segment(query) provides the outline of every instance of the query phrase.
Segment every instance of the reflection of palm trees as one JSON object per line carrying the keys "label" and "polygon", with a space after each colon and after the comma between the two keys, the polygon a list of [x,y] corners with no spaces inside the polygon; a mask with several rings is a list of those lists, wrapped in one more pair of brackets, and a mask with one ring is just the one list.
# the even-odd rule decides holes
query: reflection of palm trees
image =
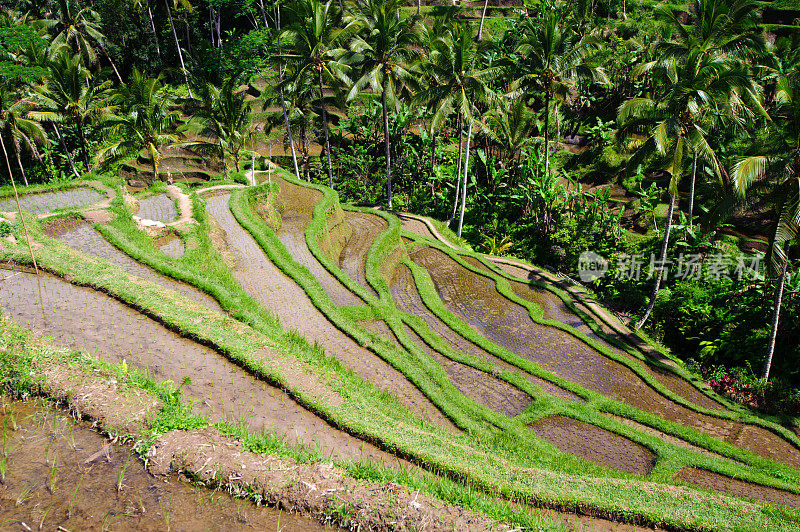
{"label": "reflection of palm trees", "polygon": [[355,55],[352,62],[360,69],[360,75],[353,85],[349,98],[352,98],[367,87],[381,95],[385,144],[385,155],[387,186],[387,207],[392,209],[391,150],[388,110],[389,104],[396,108],[401,94],[409,91],[410,87],[416,84],[417,78],[407,67],[419,56],[415,48],[419,43],[419,35],[415,30],[416,16],[405,19],[401,16],[401,3],[397,0],[357,0],[354,8],[355,18],[349,20],[358,26],[360,31],[350,44]]}
{"label": "reflection of palm trees", "polygon": [[45,142],[46,136],[39,122],[25,118],[31,107],[30,102],[20,98],[14,93],[4,87],[0,87],[0,141],[9,141],[9,145],[14,154],[21,175],[25,186],[29,186],[20,155],[23,148],[39,159],[39,154],[35,144]]}
{"label": "reflection of palm trees", "polygon": [[775,224],[770,236],[768,253],[769,269],[778,278],[771,324],[771,330],[762,375],[765,380],[769,378],[776,341],[784,288],[789,260],[789,244],[797,239],[800,227],[800,85],[795,74],[794,79],[785,76],[778,81],[776,95],[778,105],[774,114],[775,134],[770,136],[772,143],[767,148],[767,154],[742,159],[736,166],[732,176],[736,190],[742,197],[747,193],[762,193],[773,207],[776,217]]}
{"label": "reflection of palm trees", "polygon": [[147,152],[153,167],[153,180],[158,179],[161,147],[177,143],[181,134],[175,130],[180,120],[180,112],[169,110],[173,101],[171,97],[161,91],[163,85],[160,78],[147,78],[134,68],[130,82],[119,89],[118,96],[127,105],[123,116],[113,118],[111,122],[117,140],[106,146],[98,152],[95,159],[100,164],[110,161],[132,156],[143,151]]}
{"label": "reflection of palm trees", "polygon": [[290,43],[286,56],[294,64],[293,76],[302,76],[311,71],[316,73],[324,132],[329,186],[333,187],[330,138],[324,90],[325,82],[336,84],[340,83],[349,84],[347,74],[349,67],[342,61],[346,52],[341,46],[350,35],[350,30],[354,27],[352,23],[343,29],[337,27],[341,19],[341,13],[335,11],[330,0],[324,3],[317,0],[300,0],[290,8],[294,18],[284,35]]}

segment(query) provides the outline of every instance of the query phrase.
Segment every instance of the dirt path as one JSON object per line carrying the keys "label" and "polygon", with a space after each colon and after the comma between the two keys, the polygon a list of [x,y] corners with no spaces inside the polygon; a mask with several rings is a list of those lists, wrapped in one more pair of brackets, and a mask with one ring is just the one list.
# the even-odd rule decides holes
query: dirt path
{"label": "dirt path", "polygon": [[[45,231],[65,244],[84,253],[98,257],[109,261],[135,276],[147,279],[166,288],[174,290],[214,311],[221,311],[221,308],[215,299],[192,286],[169,278],[136,261],[113,246],[88,224],[72,219],[62,220],[58,227],[45,225]],[[67,220],[73,220],[72,224]]]}
{"label": "dirt path", "polygon": [[[374,354],[362,347],[338,329],[316,308],[302,289],[274,265],[248,232],[243,229],[234,218],[228,207],[229,194],[207,198],[207,210],[225,231],[227,243],[234,253],[240,257],[240,267],[233,271],[235,278],[249,294],[277,316],[284,329],[297,331],[312,343],[316,342],[323,347],[328,355],[335,357],[380,389],[386,390],[418,414],[445,428],[454,429],[452,423],[444,417],[432,403],[398,371]],[[307,250],[304,239],[301,245]]]}
{"label": "dirt path", "polygon": [[397,463],[396,458],[329,425],[323,420],[298,405],[284,392],[253,377],[211,349],[176,335],[159,324],[117,301],[96,291],[75,286],[53,276],[42,275],[42,296],[45,307],[44,317],[37,300],[38,285],[34,275],[0,269],[0,299],[5,310],[16,322],[54,336],[60,345],[85,351],[107,361],[117,363],[124,361],[151,374],[156,381],[170,380],[178,385],[186,376],[192,381],[181,388],[186,400],[195,401],[195,409],[213,421],[243,422],[250,430],[267,432],[285,436],[288,442],[320,447],[335,457],[358,459],[363,455],[390,465]]}
{"label": "dirt path", "polygon": [[493,281],[465,269],[444,253],[428,246],[415,252],[412,259],[428,270],[444,303],[448,309],[487,338],[506,349],[528,358],[564,378],[606,396],[611,397],[674,422],[694,428],[764,457],[783,462],[800,469],[800,450],[778,436],[763,428],[715,418],[692,411],[669,400],[654,390],[628,368],[607,358],[569,334],[554,328],[538,325],[530,319],[526,309],[502,297],[496,290]]}

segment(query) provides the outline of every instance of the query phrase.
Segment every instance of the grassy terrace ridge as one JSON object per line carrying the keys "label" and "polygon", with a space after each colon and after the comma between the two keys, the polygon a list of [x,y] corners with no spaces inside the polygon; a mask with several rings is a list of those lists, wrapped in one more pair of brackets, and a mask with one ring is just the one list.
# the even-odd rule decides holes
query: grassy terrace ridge
{"label": "grassy terrace ridge", "polygon": [[[156,415],[149,418],[146,427],[138,434],[116,431],[103,426],[103,432],[118,441],[133,441],[135,451],[143,458],[147,453],[149,446],[157,436],[172,430],[195,431],[213,425],[222,434],[241,440],[244,447],[252,452],[290,459],[299,464],[308,464],[329,461],[319,450],[296,444],[290,444],[282,437],[265,433],[249,433],[239,425],[223,422],[211,424],[202,416],[192,413],[191,406],[182,400],[180,387],[171,382],[156,382],[151,377],[123,364],[111,364],[80,351],[60,349],[54,346],[49,338],[36,337],[31,331],[17,325],[5,315],[0,317],[0,391],[14,397],[20,397],[44,395],[52,399],[59,399],[50,394],[42,372],[47,369],[63,368],[92,377],[99,375],[113,377],[123,393],[137,389],[155,397],[161,403]],[[440,500],[494,516],[499,521],[542,530],[563,530],[561,523],[489,497],[482,492],[444,478],[422,475],[406,468],[388,469],[376,464],[336,459],[332,463],[353,478],[374,482],[391,482],[404,487],[411,492],[418,492],[436,497]],[[259,503],[260,495],[246,490],[238,495],[249,496]],[[336,514],[327,516],[327,522],[338,523]],[[70,404],[70,395],[63,399]]]}
{"label": "grassy terrace ridge", "polygon": [[[746,452],[725,445],[705,435],[701,434],[694,438],[701,446],[704,444],[713,448],[722,448],[733,456],[744,461],[752,460],[761,464],[763,470],[775,474],[775,465],[782,470],[776,476],[786,478],[796,478],[796,472],[790,468],[755,457]],[[319,286],[315,284],[308,271],[291,261],[283,266],[284,272],[292,276],[304,287],[309,294],[314,293],[318,299],[326,299],[327,297]],[[386,287],[384,283],[376,280],[374,274],[372,276],[369,270],[374,270],[369,264],[375,264],[376,249],[387,248],[386,242],[393,242],[392,233],[397,230],[397,225],[390,223],[390,227],[374,245],[368,262],[368,278],[372,286],[376,288],[381,295],[381,301],[386,299]],[[319,250],[315,244],[320,231],[326,227],[324,223],[315,220],[309,227],[306,233],[306,240],[312,250],[316,250],[316,255],[332,272],[340,277],[347,286],[355,286],[354,282],[345,276],[335,267],[331,268],[330,262]],[[239,212],[242,217],[240,220],[246,228],[250,229],[252,233],[269,253],[271,247],[280,248],[281,246],[274,235],[267,235],[267,239],[258,234],[258,228],[254,229],[249,225],[255,220],[251,219]],[[727,464],[721,466],[703,457],[696,457],[702,464],[696,462],[695,464],[730,476],[737,475],[741,476],[741,467]],[[594,412],[593,415],[586,413],[579,417],[588,418],[596,424],[631,436],[631,428],[610,421]],[[752,476],[748,476],[750,480],[791,489],[792,484],[776,481],[774,476],[766,475],[759,472],[751,471]],[[652,477],[661,477],[665,479],[677,472],[681,465],[688,465],[691,461],[680,460],[670,466],[657,468],[659,473],[653,473]],[[410,346],[406,337],[403,343],[403,334],[398,328],[397,321],[385,315],[385,308],[375,309],[372,315],[379,314],[386,318],[395,333],[406,347]],[[315,209],[316,215],[329,212],[330,205],[325,204],[333,199],[332,191],[327,191],[325,198]],[[639,435],[634,435],[633,439],[656,448],[663,453],[663,444],[651,437],[649,441]],[[638,417],[656,426],[663,426],[664,422],[658,417],[645,415]],[[332,320],[336,315],[331,316],[331,311],[341,314],[345,313],[338,310],[327,300],[324,311]],[[324,191],[324,187],[309,185],[295,180],[286,175],[287,180],[299,185],[305,186]],[[604,406],[606,410],[619,412],[618,405],[605,405],[601,400],[600,404]],[[245,194],[258,194],[257,189],[238,192],[243,198]],[[408,348],[411,352],[419,357],[422,353],[412,348]],[[577,417],[574,412],[570,412],[565,408],[565,414]],[[363,318],[371,313],[361,312],[357,313]],[[359,284],[355,291],[364,292]],[[234,212],[238,212],[242,205],[234,208]],[[685,431],[678,430],[678,434],[685,435]],[[387,219],[385,215],[374,213]],[[680,451],[679,454],[685,454],[687,451]],[[511,382],[521,384],[519,380],[515,381]],[[479,369],[487,369],[484,362],[484,367]],[[301,276],[304,281],[298,281]],[[474,365],[480,367],[480,362]]]}
{"label": "grassy terrace ridge", "polygon": [[[528,435],[524,446],[510,443],[508,437],[485,437],[489,430],[475,417],[479,415],[515,434],[522,434],[520,421],[509,420],[471,403],[444,382],[442,369],[421,352],[406,352],[364,332],[373,349],[401,366],[414,360],[426,370],[411,374],[417,381],[469,427],[470,434],[454,434],[412,419],[406,408],[304,342],[278,331],[268,312],[252,302],[241,313],[242,320],[252,322],[252,327],[200,307],[147,282],[131,282],[120,269],[73,251],[35,231],[35,237],[46,245],[35,252],[43,267],[78,284],[92,286],[136,308],[182,334],[212,346],[253,373],[288,390],[296,400],[345,430],[422,463],[424,467],[460,480],[475,488],[509,498],[569,509],[583,509],[596,515],[610,515],[627,521],[666,525],[681,528],[722,528],[773,529],[778,526],[800,526],[800,515],[796,510],[744,503],[733,509],[725,497],[707,496],[695,490],[642,482],[571,457],[567,457]],[[139,249],[139,261],[160,264],[162,272],[196,285],[217,298],[224,308],[234,309],[237,297],[247,304],[243,292],[233,283],[221,260],[211,261],[218,272],[189,273],[192,256],[175,262],[158,256],[147,236],[131,230],[130,220],[121,214],[104,232],[113,234],[126,252]],[[257,358],[257,351],[265,345],[312,368],[329,391],[349,399],[336,408],[307,389],[293,387],[277,367]],[[283,258],[282,267],[300,276],[309,273],[294,262],[268,227],[251,212],[246,197],[270,187],[237,191],[231,205],[267,252]],[[659,454],[661,465],[651,475],[653,481],[679,463],[708,466],[709,459],[638,436],[641,441]],[[369,259],[374,271],[377,251],[399,240],[398,227],[395,223],[375,245]],[[790,489],[790,485],[751,468],[738,468],[752,480]],[[319,287],[315,303],[335,314],[341,328],[354,324],[338,309],[325,303],[326,294]],[[25,263],[26,249],[4,242],[0,256]],[[380,313],[397,332],[399,313],[377,304]],[[306,237],[325,225],[316,221],[328,208],[318,206]],[[567,411],[567,405],[543,401],[542,409]],[[197,239],[197,251],[210,244],[197,234],[187,234],[187,240]],[[202,222],[201,201],[195,197],[195,213]],[[592,414],[572,405],[574,417]],[[315,292],[310,278],[303,287],[308,292]],[[335,200],[335,195],[328,194],[322,203]],[[455,399],[441,396],[445,392],[454,394]],[[380,283],[370,281],[381,294]],[[594,477],[579,476],[588,470]]]}

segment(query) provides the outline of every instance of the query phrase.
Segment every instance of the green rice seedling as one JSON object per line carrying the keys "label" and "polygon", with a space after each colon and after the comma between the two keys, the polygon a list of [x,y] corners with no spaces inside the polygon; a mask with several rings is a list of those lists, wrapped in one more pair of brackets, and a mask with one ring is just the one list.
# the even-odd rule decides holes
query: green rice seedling
{"label": "green rice seedling", "polygon": [[128,455],[128,456],[121,470],[118,475],[116,486],[117,492],[118,494],[122,490],[124,477],[130,461],[132,455]]}
{"label": "green rice seedling", "polygon": [[44,524],[44,523],[46,519],[53,507],[53,504],[50,504],[44,511],[41,518],[39,523],[38,530],[43,530]]}
{"label": "green rice seedling", "polygon": [[24,488],[22,489],[15,502],[15,506],[19,506],[32,497],[33,493],[37,487],[36,484],[29,484]]}
{"label": "green rice seedling", "polygon": [[57,460],[54,458],[51,463],[50,470],[48,477],[48,488],[51,494],[54,493],[55,488],[57,481],[58,473],[58,469]]}
{"label": "green rice seedling", "polygon": [[71,517],[73,511],[78,501],[79,494],[86,471],[84,471],[79,478],[77,483],[68,500],[68,508],[67,512],[68,518]]}

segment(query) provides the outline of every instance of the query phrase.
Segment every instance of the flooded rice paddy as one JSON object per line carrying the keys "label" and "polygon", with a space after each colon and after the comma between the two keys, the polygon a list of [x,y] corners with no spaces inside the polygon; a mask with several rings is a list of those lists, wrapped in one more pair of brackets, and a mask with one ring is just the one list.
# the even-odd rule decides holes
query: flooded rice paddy
{"label": "flooded rice paddy", "polygon": [[256,506],[246,500],[234,499],[223,492],[209,490],[177,479],[151,476],[129,446],[113,444],[90,428],[90,424],[72,419],[46,402],[38,400],[16,401],[0,396],[0,458],[3,466],[0,475],[0,530],[120,530],[141,531],[192,530],[252,530],[319,531],[332,529],[315,521],[274,509]]}
{"label": "flooded rice paddy", "polygon": [[[90,205],[105,198],[106,196],[90,188],[81,187],[60,191],[24,195],[19,198],[20,206],[22,210],[37,214],[49,213],[60,209],[85,206]],[[17,204],[15,199],[11,197],[0,200],[0,212],[17,212]]]}

